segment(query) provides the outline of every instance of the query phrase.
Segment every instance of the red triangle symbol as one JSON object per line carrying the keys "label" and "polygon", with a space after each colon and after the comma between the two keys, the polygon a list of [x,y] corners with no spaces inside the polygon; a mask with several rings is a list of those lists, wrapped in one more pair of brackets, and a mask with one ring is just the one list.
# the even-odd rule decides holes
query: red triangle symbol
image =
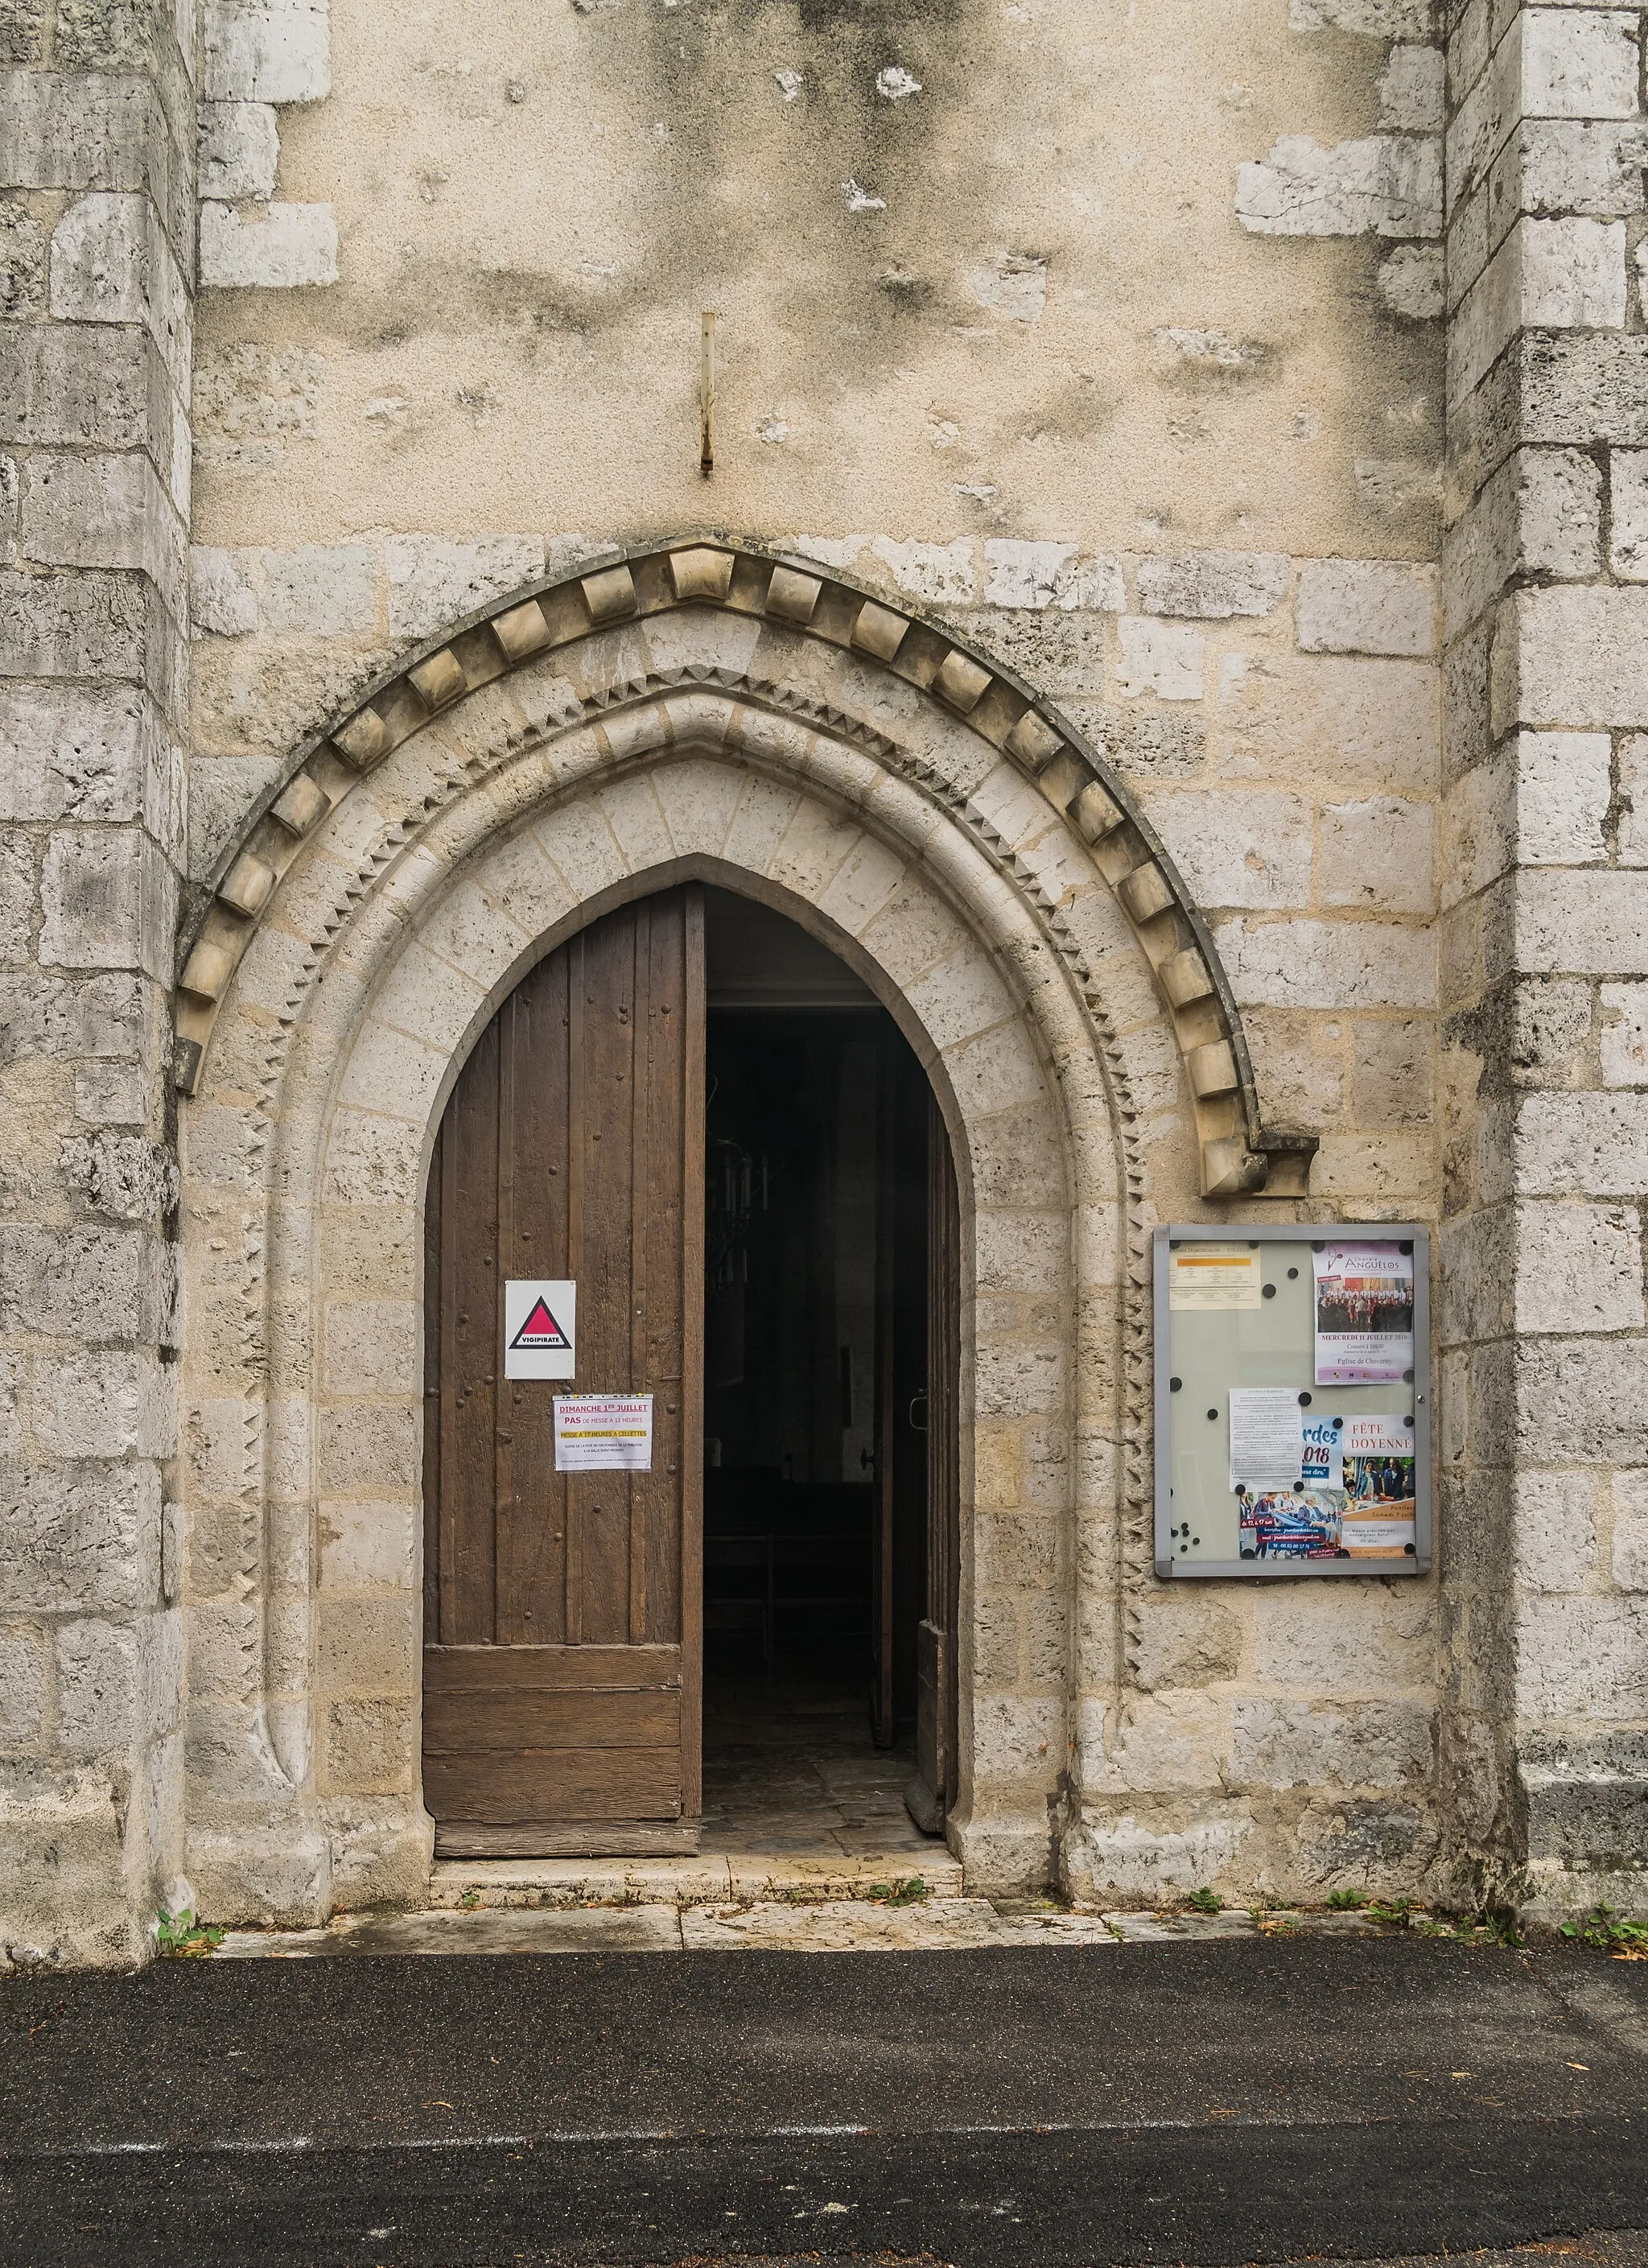
{"label": "red triangle symbol", "polygon": [[543,1298],[540,1295],[511,1344],[511,1350],[542,1351],[564,1351],[570,1347],[570,1342],[548,1309]]}

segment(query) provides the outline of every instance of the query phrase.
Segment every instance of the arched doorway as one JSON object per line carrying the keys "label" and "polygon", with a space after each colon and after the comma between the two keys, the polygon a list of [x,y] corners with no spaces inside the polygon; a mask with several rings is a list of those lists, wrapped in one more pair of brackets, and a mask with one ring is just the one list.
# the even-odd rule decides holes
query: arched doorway
{"label": "arched doorway", "polygon": [[[826,946],[770,907],[695,881],[621,905],[567,939],[524,976],[477,1039],[445,1106],[431,1158],[425,1208],[423,1786],[441,1856],[526,1856],[776,1849],[837,1857],[863,1837],[914,1852],[940,1826],[955,1789],[957,1251],[955,1178],[943,1120],[917,1058],[874,993]],[[640,1400],[644,1442],[594,1453],[635,1463],[577,1471],[559,1433],[579,1395]]]}

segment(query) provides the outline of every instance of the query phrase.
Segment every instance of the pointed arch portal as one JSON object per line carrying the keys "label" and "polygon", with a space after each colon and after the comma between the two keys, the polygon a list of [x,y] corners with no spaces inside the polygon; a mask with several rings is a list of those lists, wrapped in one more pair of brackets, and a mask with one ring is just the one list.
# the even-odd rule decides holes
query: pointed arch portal
{"label": "pointed arch portal", "polygon": [[1311,1145],[1260,1127],[1239,1015],[1203,926],[1150,826],[1083,738],[1016,678],[931,621],[802,562],[702,539],[611,558],[479,615],[393,675],[297,756],[190,914],[177,1008],[187,1328],[190,1876],[217,1913],[314,1918],[342,1899],[423,1895],[430,1843],[420,1780],[423,1189],[442,1113],[477,1038],[526,972],[611,909],[685,883],[722,884],[789,916],[838,954],[889,1012],[927,1075],[953,1152],[958,1191],[958,1785],[948,1836],[981,1881],[1045,1880],[1062,1813],[1079,1794],[1083,1730],[1122,1690],[1150,1569],[1145,1240],[1152,1219],[1220,1197],[1304,1194]]}

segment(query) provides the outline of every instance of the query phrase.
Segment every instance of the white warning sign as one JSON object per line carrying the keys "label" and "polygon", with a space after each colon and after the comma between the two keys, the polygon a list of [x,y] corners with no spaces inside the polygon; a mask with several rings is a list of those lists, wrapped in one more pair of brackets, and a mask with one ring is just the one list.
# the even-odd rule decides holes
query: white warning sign
{"label": "white warning sign", "polygon": [[504,1322],[504,1377],[512,1380],[568,1380],[576,1376],[576,1283],[569,1279],[555,1280],[509,1280],[505,1285]]}
{"label": "white warning sign", "polygon": [[557,1395],[555,1400],[555,1469],[563,1472],[606,1470],[650,1471],[651,1468],[653,1396],[649,1395],[629,1396]]}

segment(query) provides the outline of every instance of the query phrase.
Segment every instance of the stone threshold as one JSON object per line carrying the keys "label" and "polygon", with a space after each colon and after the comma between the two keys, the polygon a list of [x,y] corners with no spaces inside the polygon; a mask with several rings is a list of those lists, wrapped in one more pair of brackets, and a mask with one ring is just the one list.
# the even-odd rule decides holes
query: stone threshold
{"label": "stone threshold", "polygon": [[859,1854],[708,1853],[685,1858],[480,1859],[437,1860],[431,1870],[430,1904],[434,1908],[568,1908],[602,1904],[696,1906],[732,1902],[852,1900],[880,1888],[895,1892],[916,1880],[931,1898],[959,1899],[965,1893],[962,1866],[938,1843],[930,1851]]}
{"label": "stone threshold", "polygon": [[1218,1914],[1070,1911],[1046,1903],[931,1896],[902,1904],[864,1898],[747,1898],[549,1904],[435,1905],[419,1913],[342,1915],[323,1928],[301,1931],[232,1931],[217,1948],[217,1958],[302,1958],[362,1955],[541,1954],[761,1950],[813,1952],[1103,1947],[1296,1935],[1383,1934],[1383,1926],[1364,1913],[1225,1911]]}

